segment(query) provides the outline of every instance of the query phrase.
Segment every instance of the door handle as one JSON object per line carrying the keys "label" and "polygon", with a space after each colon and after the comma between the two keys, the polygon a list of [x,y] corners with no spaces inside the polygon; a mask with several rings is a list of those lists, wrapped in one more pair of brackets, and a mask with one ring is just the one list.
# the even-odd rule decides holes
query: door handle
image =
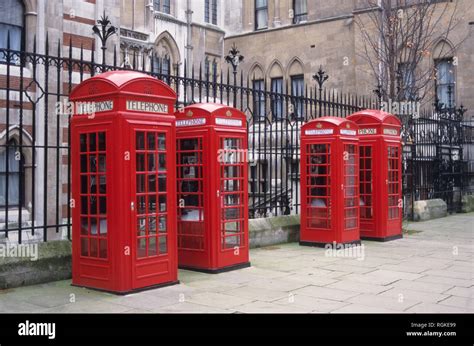
{"label": "door handle", "polygon": [[131,202],[130,207],[131,207],[131,211],[134,211],[135,210],[135,206],[134,202]]}

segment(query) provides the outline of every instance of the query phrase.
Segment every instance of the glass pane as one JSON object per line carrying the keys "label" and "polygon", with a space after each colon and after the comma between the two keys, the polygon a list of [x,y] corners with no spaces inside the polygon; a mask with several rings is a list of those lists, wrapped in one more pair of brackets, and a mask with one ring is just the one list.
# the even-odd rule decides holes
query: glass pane
{"label": "glass pane", "polygon": [[157,192],[156,187],[156,175],[152,174],[147,176],[148,186],[148,192]]}
{"label": "glass pane", "polygon": [[137,193],[144,193],[145,191],[145,175],[143,174],[139,174],[141,175],[137,175]]}
{"label": "glass pane", "polygon": [[88,170],[92,173],[97,172],[97,157],[95,155],[91,155],[89,158],[90,166],[90,170]]}
{"label": "glass pane", "polygon": [[159,198],[159,212],[162,213],[166,212],[167,210],[167,197],[163,195],[160,195]]}
{"label": "glass pane", "polygon": [[95,218],[90,218],[90,231],[91,235],[96,236],[98,235],[98,226],[97,219]]}
{"label": "glass pane", "polygon": [[108,232],[107,224],[107,220],[105,218],[101,218],[99,219],[100,221],[99,225],[100,231],[100,235],[102,236],[106,236]]}
{"label": "glass pane", "polygon": [[86,176],[81,176],[81,194],[87,194],[88,192],[88,177]]}
{"label": "glass pane", "polygon": [[156,154],[149,154],[147,155],[148,161],[148,172],[156,172],[157,168],[156,163]]}
{"label": "glass pane", "polygon": [[137,154],[136,157],[136,171],[139,172],[144,172],[145,170],[145,154]]}
{"label": "glass pane", "polygon": [[138,201],[137,210],[138,214],[142,214],[140,215],[146,214],[146,197],[144,196],[140,196],[138,197]]}
{"label": "glass pane", "polygon": [[81,214],[86,215],[88,215],[88,197],[81,197]]}
{"label": "glass pane", "polygon": [[148,197],[148,214],[155,213],[157,212],[157,197],[154,195]]}
{"label": "glass pane", "polygon": [[85,134],[81,134],[80,137],[80,151],[83,152],[87,152],[87,135]]}
{"label": "glass pane", "polygon": [[81,235],[83,235],[87,236],[89,232],[88,226],[88,218],[81,218]]}
{"label": "glass pane", "polygon": [[156,234],[157,232],[157,218],[154,216],[148,218],[148,224],[149,234]]}
{"label": "glass pane", "polygon": [[166,150],[166,135],[164,134],[159,134],[158,137],[158,150],[162,150],[162,151]]}
{"label": "glass pane", "polygon": [[87,155],[81,155],[80,159],[81,165],[81,173],[86,173],[88,172],[87,161]]}
{"label": "glass pane", "polygon": [[162,254],[166,254],[167,252],[167,237],[165,236],[160,236],[159,239],[159,253]]}
{"label": "glass pane", "polygon": [[159,166],[158,170],[161,171],[166,171],[166,154],[159,154]]}
{"label": "glass pane", "polygon": [[98,136],[99,136],[99,151],[105,151],[106,149],[106,134],[104,132],[100,132]]}
{"label": "glass pane", "polygon": [[98,150],[97,149],[96,133],[93,133],[89,134],[89,150],[90,152],[94,152]]}
{"label": "glass pane", "polygon": [[145,150],[145,134],[142,132],[137,132],[136,137],[136,150]]}
{"label": "glass pane", "polygon": [[147,256],[146,250],[146,246],[147,244],[146,238],[139,238],[137,244],[137,257],[139,258],[143,258]]}
{"label": "glass pane", "polygon": [[147,136],[147,150],[153,151],[156,150],[156,137],[155,133],[148,133]]}
{"label": "glass pane", "polygon": [[140,218],[137,218],[137,235],[140,236],[145,236],[146,234],[146,218],[142,217],[138,217]]}
{"label": "glass pane", "polygon": [[102,154],[100,155],[99,156],[99,172],[106,172],[106,156]]}
{"label": "glass pane", "polygon": [[159,226],[158,224],[159,232],[162,233],[166,233],[167,231],[167,218],[164,216],[160,216],[159,219]]}
{"label": "glass pane", "polygon": [[161,192],[166,192],[167,190],[166,186],[167,182],[167,180],[166,176],[164,176],[160,175],[158,181],[158,191]]}
{"label": "glass pane", "polygon": [[152,237],[150,238],[149,239],[149,243],[148,256],[157,256],[158,254],[157,243],[157,239],[156,237]]}
{"label": "glass pane", "polygon": [[99,214],[104,215],[107,213],[107,208],[106,197],[99,197]]}

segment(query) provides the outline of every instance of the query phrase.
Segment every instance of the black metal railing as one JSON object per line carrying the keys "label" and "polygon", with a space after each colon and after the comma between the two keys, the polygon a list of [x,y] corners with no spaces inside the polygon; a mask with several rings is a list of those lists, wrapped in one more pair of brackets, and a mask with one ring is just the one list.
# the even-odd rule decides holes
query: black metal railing
{"label": "black metal railing", "polygon": [[[86,79],[99,73],[111,70],[130,69],[143,72],[163,80],[179,94],[176,107],[201,102],[215,102],[231,105],[243,111],[248,117],[250,170],[249,175],[249,208],[251,218],[296,214],[300,212],[299,169],[300,145],[300,127],[305,121],[325,115],[343,117],[360,110],[379,107],[379,99],[343,93],[323,88],[327,77],[321,69],[314,77],[316,83],[294,90],[289,83],[283,84],[281,92],[269,90],[270,81],[265,79],[258,89],[253,88],[254,77],[228,69],[213,75],[204,71],[203,65],[188,67],[187,63],[175,65],[172,74],[154,66],[155,57],[134,55],[128,64],[120,64],[117,49],[110,53],[111,65],[103,58],[96,62],[95,52],[73,47],[73,43],[51,42],[47,41],[40,55],[35,42],[33,52],[0,49],[0,130],[0,151],[1,157],[0,187],[4,201],[0,201],[0,243],[4,237],[19,242],[54,239],[71,236],[71,170],[69,122],[71,115],[62,108],[74,86]],[[464,159],[465,126],[459,116],[459,109],[452,112],[425,114],[405,125],[404,135],[405,147],[404,180],[406,215],[409,216],[413,201],[426,198],[442,198],[450,202],[450,210],[455,211],[458,207],[460,194],[467,190],[468,168]],[[15,155],[21,164],[20,179],[14,181],[9,178],[16,167],[10,155]],[[16,203],[16,196],[21,203]]]}

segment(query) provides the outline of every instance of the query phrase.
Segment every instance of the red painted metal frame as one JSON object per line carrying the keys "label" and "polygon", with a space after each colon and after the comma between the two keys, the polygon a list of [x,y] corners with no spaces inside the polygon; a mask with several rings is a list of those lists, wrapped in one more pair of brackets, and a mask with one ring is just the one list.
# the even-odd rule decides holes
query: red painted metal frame
{"label": "red painted metal frame", "polygon": [[[402,155],[401,132],[401,122],[396,116],[379,110],[365,110],[351,115],[347,119],[353,121],[359,125],[360,150],[364,151],[371,147],[372,158],[361,164],[361,177],[367,173],[363,169],[369,164],[372,168],[370,186],[368,182],[363,189],[367,192],[366,196],[372,200],[371,206],[366,208],[367,214],[361,213],[361,235],[362,239],[385,241],[402,238]],[[370,180],[365,177],[361,180]]]}
{"label": "red painted metal frame", "polygon": [[360,242],[359,225],[359,208],[358,149],[357,124],[342,118],[322,117],[311,121],[302,126],[301,147],[301,228],[300,245],[323,246],[330,244],[347,244]]}
{"label": "red painted metal frame", "polygon": [[[178,257],[179,267],[205,272],[214,273],[241,268],[249,266],[248,211],[248,174],[247,153],[248,145],[246,119],[245,114],[236,109],[218,104],[196,104],[185,108],[183,112],[176,112],[176,130],[178,154],[178,160],[184,158],[183,153],[191,154],[192,150],[181,150],[185,141],[202,141],[202,150],[195,151],[202,154],[202,161],[198,164],[178,162],[178,203],[179,207],[178,216]],[[203,197],[199,203],[202,207],[204,219],[199,222],[185,220],[190,214],[187,210],[194,211],[184,202],[191,196],[187,188],[183,188],[183,183],[197,180],[185,177],[183,171],[188,172],[192,168],[195,172],[202,168],[202,178],[197,179],[202,182],[197,194]],[[222,143],[239,143],[236,153],[240,156],[235,164],[220,162],[220,158],[226,159]],[[238,204],[233,207],[228,207],[223,203],[233,199],[228,195],[239,195]],[[225,171],[238,173],[236,178],[226,178],[222,176]],[[228,220],[224,217],[233,213],[237,216],[236,220]],[[228,188],[238,186],[238,191],[226,192],[224,188]],[[196,240],[196,233],[201,233],[200,240]],[[233,153],[234,148],[226,152]],[[229,226],[231,224],[235,225],[235,229]],[[227,233],[224,227],[228,227]]]}
{"label": "red painted metal frame", "polygon": [[[170,87],[158,80],[140,73],[125,71],[114,71],[105,73],[87,80],[74,89],[70,99],[76,105],[71,124],[72,141],[71,145],[73,210],[73,285],[81,286],[123,294],[144,289],[177,283],[176,205],[175,138],[175,130],[174,105],[176,101],[176,95]],[[139,237],[141,230],[138,222],[137,171],[136,138],[139,131],[165,135],[167,172],[166,191],[161,191],[166,197],[167,233],[162,235],[162,239],[166,236],[167,250],[153,254],[150,248],[153,241],[146,242],[148,254],[145,258],[139,255]],[[107,236],[107,258],[93,258],[81,255],[81,238],[89,238],[81,234],[81,208],[80,137],[82,133],[106,132],[106,154],[105,191],[107,210]],[[81,114],[79,104],[88,104],[108,101],[109,107],[98,107],[93,115]],[[149,199],[147,205],[149,216],[157,220],[159,203]],[[155,237],[152,232],[159,225],[147,221],[145,232],[147,239]],[[151,171],[158,175],[157,167],[150,158]],[[126,101],[138,101],[134,105]],[[148,107],[154,105],[159,108]]]}

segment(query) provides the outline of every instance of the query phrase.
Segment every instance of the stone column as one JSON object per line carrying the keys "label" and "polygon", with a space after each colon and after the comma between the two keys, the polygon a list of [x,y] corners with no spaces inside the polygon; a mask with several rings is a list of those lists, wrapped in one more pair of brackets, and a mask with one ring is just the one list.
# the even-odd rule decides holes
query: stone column
{"label": "stone column", "polygon": [[280,9],[280,0],[274,0],[274,12],[273,25],[274,27],[278,27],[281,26]]}

